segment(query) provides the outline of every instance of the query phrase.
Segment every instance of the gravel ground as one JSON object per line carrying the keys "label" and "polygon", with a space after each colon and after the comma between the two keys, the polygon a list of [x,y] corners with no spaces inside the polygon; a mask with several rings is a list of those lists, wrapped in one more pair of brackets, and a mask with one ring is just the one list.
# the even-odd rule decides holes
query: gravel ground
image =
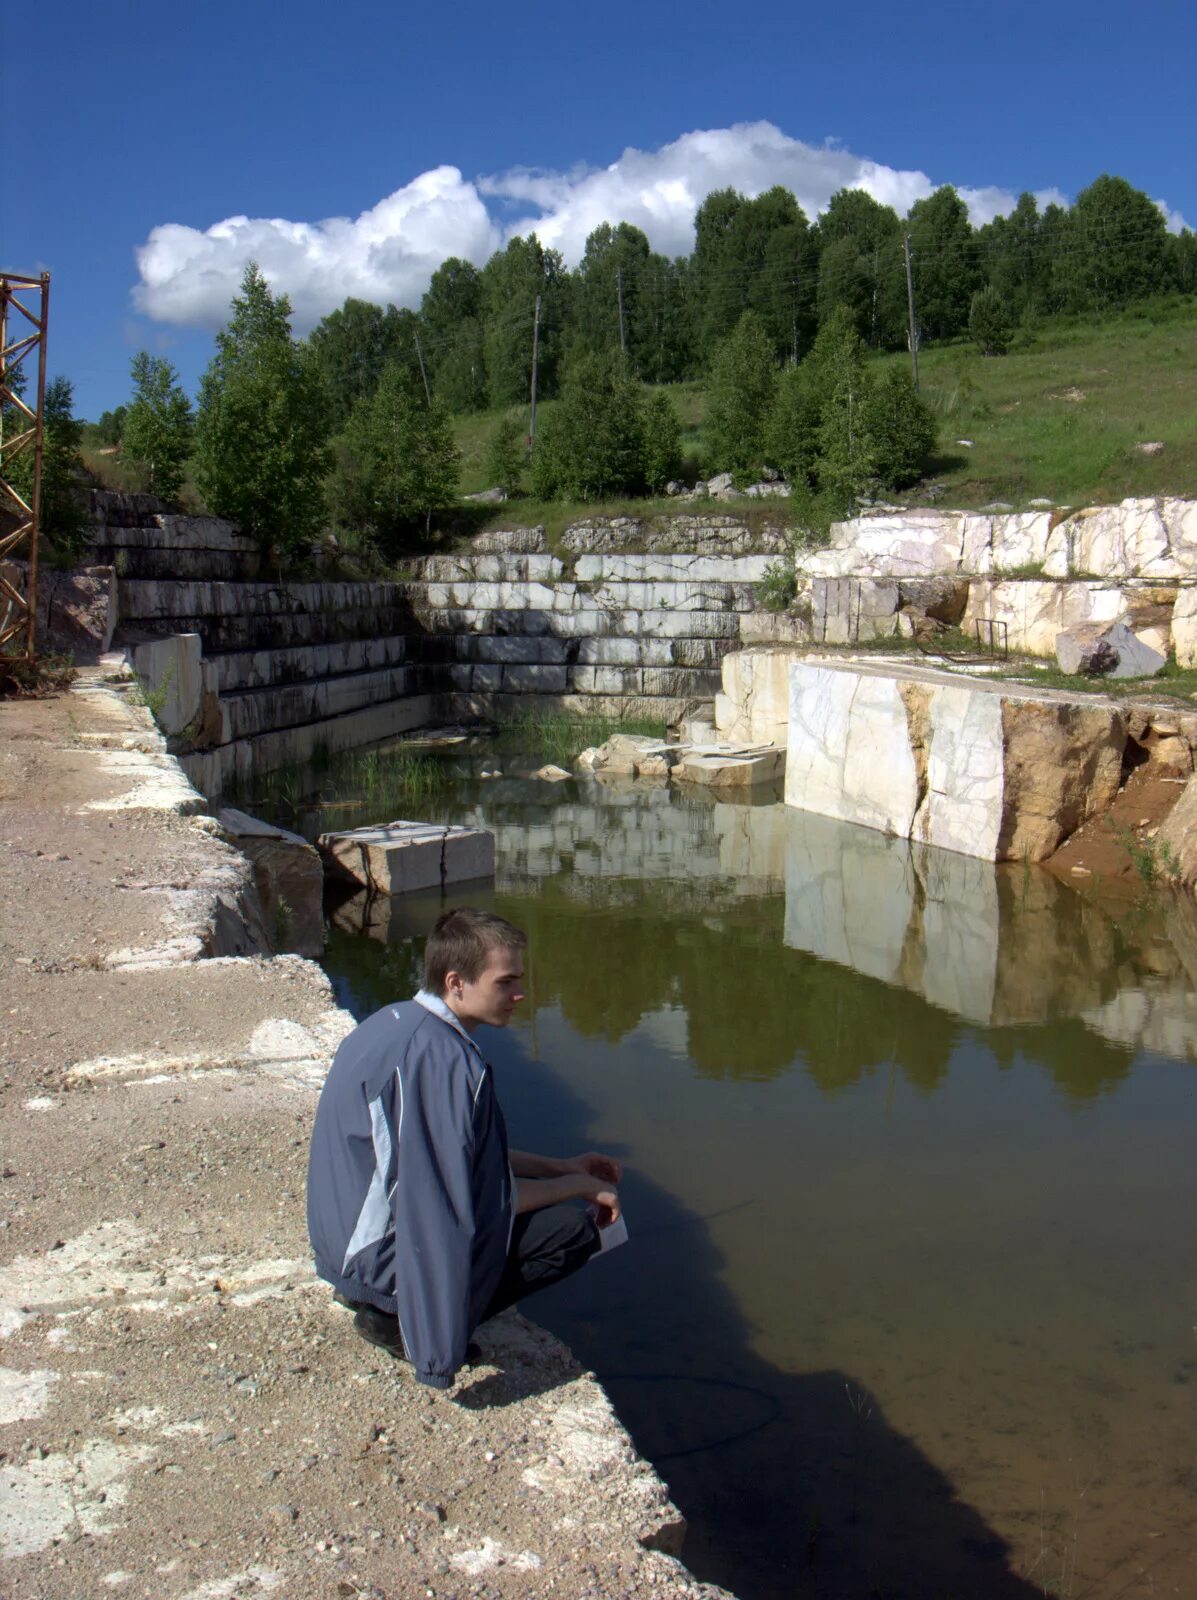
{"label": "gravel ground", "polygon": [[670,1597],[715,1600],[725,1592],[694,1581],[676,1559],[684,1524],[652,1470],[638,1458],[600,1388],[558,1341],[513,1313],[482,1329],[483,1362],[445,1395],[420,1388],[405,1367],[363,1343],[310,1270],[303,1213],[306,1149],[316,1090],[332,1049],[349,1024],[319,968],[295,958],[196,959],[254,949],[244,865],[215,832],[139,710],[93,680],[52,701],[0,703],[0,964],[5,976],[0,1027],[0,1593],[15,1600],[140,1596],[153,1600],[348,1597]]}

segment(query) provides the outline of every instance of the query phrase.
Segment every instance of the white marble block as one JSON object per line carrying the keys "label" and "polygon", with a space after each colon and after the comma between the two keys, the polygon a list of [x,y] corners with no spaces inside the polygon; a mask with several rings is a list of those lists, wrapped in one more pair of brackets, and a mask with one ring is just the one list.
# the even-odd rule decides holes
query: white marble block
{"label": "white marble block", "polygon": [[338,875],[348,877],[371,890],[392,895],[443,887],[449,884],[493,877],[495,866],[495,839],[489,830],[407,821],[394,821],[388,824],[320,835],[318,846],[327,867]]}

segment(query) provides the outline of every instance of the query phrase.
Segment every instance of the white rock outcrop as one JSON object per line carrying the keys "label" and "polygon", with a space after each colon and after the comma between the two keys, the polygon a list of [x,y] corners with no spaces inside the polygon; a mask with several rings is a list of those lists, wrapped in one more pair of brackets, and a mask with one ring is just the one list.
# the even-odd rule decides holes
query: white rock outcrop
{"label": "white rock outcrop", "polygon": [[988,860],[1043,860],[1086,819],[1105,810],[1117,789],[1127,732],[1125,712],[1110,702],[1019,690],[980,680],[946,680],[932,672],[873,667],[859,662],[840,666],[808,660],[790,666],[790,720],[785,799],[792,806]]}

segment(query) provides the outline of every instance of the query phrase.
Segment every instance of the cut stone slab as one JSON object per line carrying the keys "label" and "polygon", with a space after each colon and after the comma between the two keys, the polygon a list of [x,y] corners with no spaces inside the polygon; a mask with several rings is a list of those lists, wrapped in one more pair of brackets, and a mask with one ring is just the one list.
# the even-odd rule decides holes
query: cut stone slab
{"label": "cut stone slab", "polygon": [[601,771],[614,776],[655,776],[666,775],[676,756],[676,748],[650,736],[615,734],[594,752],[583,752],[585,756],[591,757],[584,767],[580,757],[578,764],[584,770]]}
{"label": "cut stone slab", "polygon": [[672,775],[675,780],[703,785],[723,791],[748,788],[782,779],[785,773],[786,751],[779,746],[737,751],[717,748],[688,751],[673,769]]}
{"label": "cut stone slab", "polygon": [[1071,675],[1104,676],[1119,679],[1157,675],[1166,666],[1166,658],[1137,635],[1122,621],[1106,625],[1092,624],[1064,631],[1057,635],[1055,643],[1057,659],[1062,671]]}
{"label": "cut stone slab", "polygon": [[379,893],[394,895],[444,886],[453,883],[493,877],[495,869],[495,841],[493,832],[481,829],[398,820],[382,825],[320,835],[317,846],[329,870]]}
{"label": "cut stone slab", "polygon": [[322,913],[323,869],[318,851],[299,835],[261,821],[236,809],[226,806],[217,813],[219,823],[237,850],[251,862],[267,931],[271,934],[275,950],[320,959],[324,948],[323,917]]}
{"label": "cut stone slab", "polygon": [[978,679],[955,679],[928,669],[899,669],[860,663],[821,664],[811,660],[790,667],[792,700],[785,798],[788,805],[989,860],[1046,860],[1083,822],[1106,811],[1118,789],[1127,731],[1123,709],[1094,697],[1071,698],[1053,691],[1032,692]]}

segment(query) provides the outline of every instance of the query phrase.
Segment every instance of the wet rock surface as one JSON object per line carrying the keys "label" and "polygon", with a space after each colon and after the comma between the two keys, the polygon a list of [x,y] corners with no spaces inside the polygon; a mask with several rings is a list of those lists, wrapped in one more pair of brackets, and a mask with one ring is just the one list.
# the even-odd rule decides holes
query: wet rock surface
{"label": "wet rock surface", "polygon": [[0,1591],[24,1599],[145,1594],[168,1600],[223,1596],[507,1597],[659,1594],[709,1600],[723,1592],[694,1582],[673,1557],[683,1525],[658,1478],[635,1454],[603,1393],[556,1340],[512,1313],[481,1330],[482,1361],[444,1397],[418,1388],[404,1367],[362,1342],[310,1270],[303,1216],[305,1161],[315,1088],[351,1018],[337,1008],[323,973],[298,957],[205,959],[247,887],[247,868],[169,774],[148,718],[89,687],[55,701],[0,705],[0,849],[7,882],[0,914],[0,954],[8,977],[0,1024]]}

